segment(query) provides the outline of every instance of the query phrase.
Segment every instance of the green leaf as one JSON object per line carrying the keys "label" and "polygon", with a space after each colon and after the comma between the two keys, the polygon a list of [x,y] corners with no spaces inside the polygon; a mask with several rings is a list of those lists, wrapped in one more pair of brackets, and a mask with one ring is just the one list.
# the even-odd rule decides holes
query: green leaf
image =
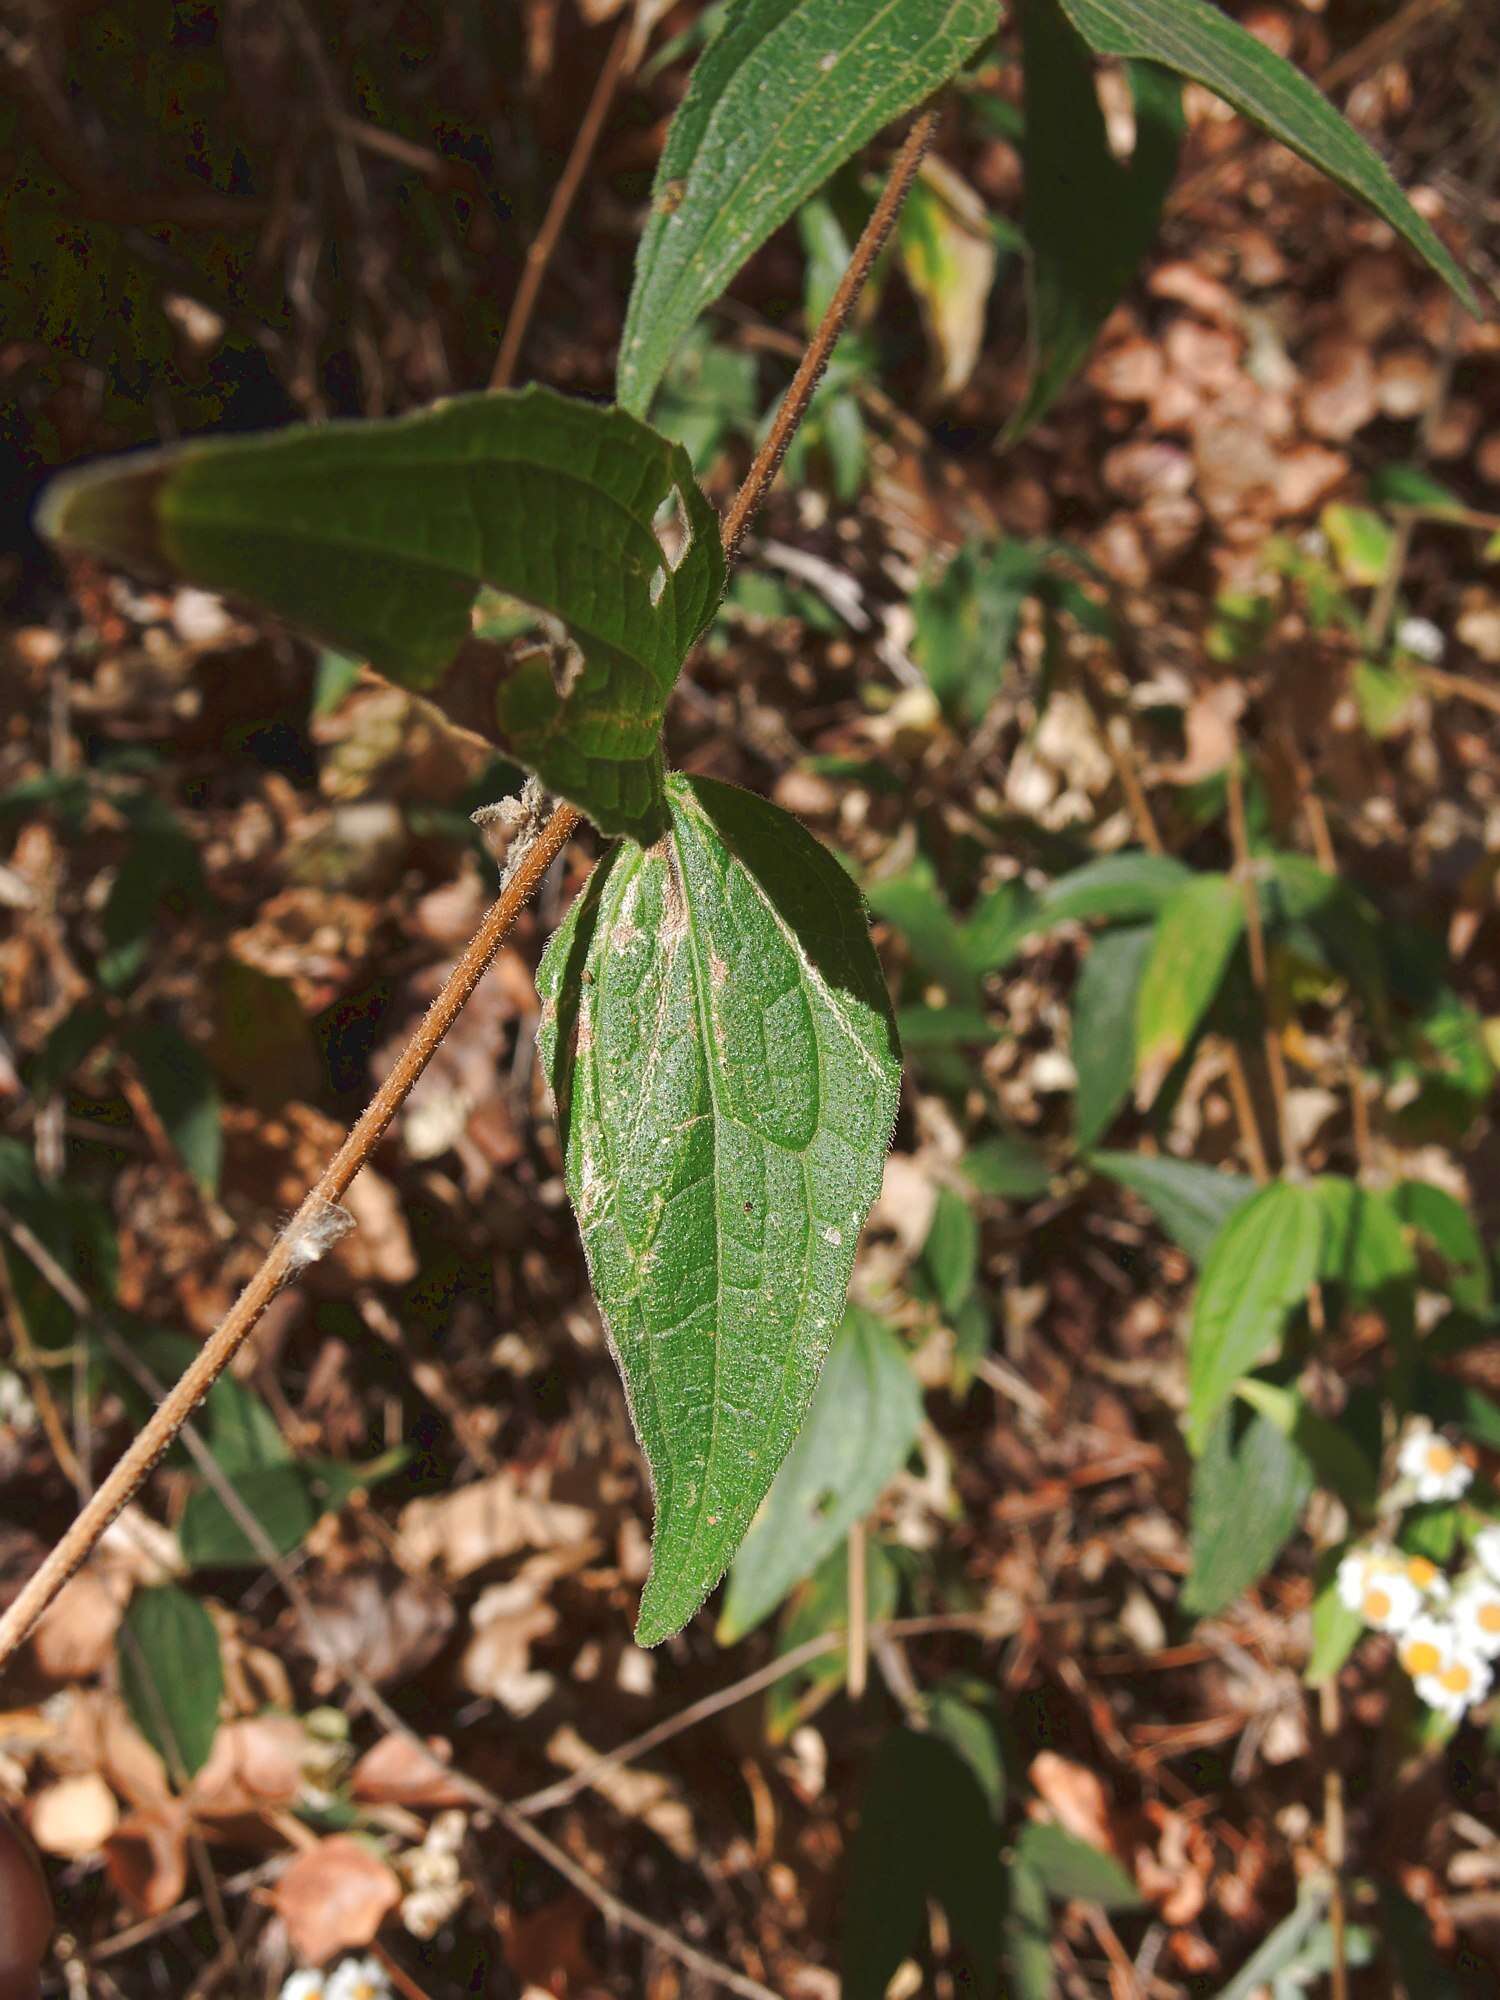
{"label": "green leaf", "polygon": [[1043,416],[1086,358],[1096,336],[1133,277],[1157,229],[1176,166],[1182,130],[1181,90],[1174,79],[1152,65],[1130,66],[1137,135],[1132,159],[1122,164],[1111,152],[1087,46],[1054,0],[1029,0],[1022,12],[1025,110],[1025,229],[1029,250],[1032,363],[1027,393],[1006,431],[1006,443],[1017,441]]}
{"label": "green leaf", "polygon": [[952,1942],[948,1964],[956,1990],[975,1997],[995,1994],[1002,1911],[998,1842],[986,1794],[965,1758],[938,1734],[899,1728],[882,1741],[861,1800],[859,1821],[848,1863],[842,1960],[843,2000],[882,2000],[897,1967],[922,1949],[927,1933],[929,1899],[943,1905]]}
{"label": "green leaf", "polygon": [[1311,1184],[1322,1209],[1324,1234],[1319,1276],[1327,1282],[1340,1284],[1356,1301],[1373,1301],[1388,1296],[1393,1288],[1410,1288],[1417,1276],[1416,1261],[1394,1201],[1387,1191],[1362,1188],[1346,1177],[1321,1176]]}
{"label": "green leaf", "polygon": [[1192,1568],[1183,1591],[1183,1607],[1195,1616],[1212,1616],[1225,1609],[1268,1570],[1294,1532],[1315,1481],[1303,1453],[1275,1422],[1257,1411],[1243,1422],[1233,1406],[1220,1411],[1193,1470],[1190,1510]]}
{"label": "green leaf", "polygon": [[136,1726],[162,1756],[174,1778],[192,1777],[208,1760],[214,1741],[224,1684],[218,1634],[206,1609],[198,1600],[174,1585],[135,1591],[116,1640],[120,1690]]}
{"label": "green leaf", "polygon": [[1229,1399],[1240,1377],[1278,1353],[1287,1318],[1303,1301],[1318,1272],[1323,1234],[1322,1206],[1312,1189],[1279,1180],[1260,1190],[1230,1217],[1215,1241],[1204,1264],[1194,1308],[1188,1348],[1189,1400],[1186,1432],[1195,1452],[1204,1449],[1214,1418]]}
{"label": "green leaf", "polygon": [[1348,1607],[1340,1595],[1337,1577],[1338,1566],[1347,1548],[1342,1546],[1320,1554],[1315,1572],[1315,1593],[1311,1615],[1311,1642],[1303,1679],[1309,1686],[1316,1687],[1337,1676],[1364,1632],[1365,1626],[1359,1612]]}
{"label": "green leaf", "polygon": [[1374,907],[1347,882],[1322,870],[1306,856],[1283,852],[1270,857],[1269,893],[1264,897],[1267,926],[1289,924],[1311,932],[1331,968],[1346,979],[1370,1011],[1378,1028],[1388,1016],[1380,917]]}
{"label": "green leaf", "polygon": [[1061,0],[1075,28],[1099,55],[1157,62],[1211,90],[1378,212],[1472,309],[1476,308],[1471,285],[1428,223],[1417,214],[1373,149],[1353,130],[1306,77],[1205,0]]}
{"label": "green leaf", "polygon": [[223,1150],[220,1095],[213,1073],[197,1049],[174,1028],[143,1018],[133,1024],[124,1039],[124,1049],[135,1064],[152,1105],[177,1154],[199,1185],[211,1195],[217,1190]]}
{"label": "green leaf", "polygon": [[800,1426],[840,1319],[859,1232],[879,1186],[899,1096],[900,1062],[889,1004],[857,889],[829,853],[778,807],[721,783],[673,776],[668,782],[669,834],[648,851],[627,843],[606,855],[548,949],[539,973],[541,1054],[557,1106],[567,1183],[656,1492],[656,1543],[636,1636],[648,1645],[681,1628],[725,1569]]}
{"label": "green leaf", "polygon": [[1372,510],[1335,502],[1324,507],[1320,523],[1344,580],[1357,586],[1372,587],[1380,584],[1385,575],[1396,544],[1396,530],[1388,520]]}
{"label": "green leaf", "polygon": [[[49,537],[124,565],[243,597],[445,705],[508,748],[605,829],[655,838],[662,826],[660,720],[685,653],[715,612],[725,577],[716,519],[694,482],[686,453],[625,413],[537,389],[457,398],[398,420],[299,427],[252,439],[202,440],[65,474],[47,489],[38,522]],[[443,681],[470,632],[471,609],[481,582],[514,594],[561,629],[561,640],[526,651],[501,649]],[[688,545],[671,559],[653,525],[675,492]]]}
{"label": "green leaf", "polygon": [[[784,1655],[821,1634],[847,1630],[849,1593],[848,1542],[847,1536],[791,1598],[777,1637],[777,1655]],[[815,1659],[797,1673],[784,1676],[767,1692],[766,1733],[773,1743],[785,1742],[844,1682],[847,1669],[847,1649],[842,1646]],[[893,1616],[898,1598],[897,1570],[888,1553],[875,1539],[866,1538],[866,1613],[872,1625]]]}
{"label": "green leaf", "polygon": [[1299,1391],[1254,1375],[1240,1380],[1236,1392],[1243,1401],[1277,1427],[1309,1467],[1320,1484],[1334,1492],[1357,1512],[1373,1508],[1378,1486],[1378,1468],[1361,1447],[1350,1425],[1352,1410],[1346,1410],[1342,1423],[1334,1423],[1313,1410]]}
{"label": "green leaf", "polygon": [[938,574],[919,584],[910,604],[915,622],[913,652],[945,714],[957,724],[977,722],[1003,684],[1024,602],[1034,593],[1046,555],[1024,542],[1006,539],[993,544],[974,542],[961,549]]}
{"label": "green leaf", "polygon": [[[1274,1987],[1279,2000],[1283,1990],[1279,1976],[1300,1966],[1326,1911],[1329,1899],[1329,1885],[1323,1877],[1302,1882],[1294,1910],[1275,1927],[1240,1970],[1218,1994],[1215,2000],[1251,2000]],[[1303,1982],[1298,1981],[1295,1991],[1303,1991]]]}
{"label": "green leaf", "polygon": [[988,1044],[1000,1039],[1004,1031],[976,1008],[911,1006],[898,1009],[896,1018],[901,1045],[909,1053],[923,1049],[949,1050],[967,1044]]}
{"label": "green leaf", "polygon": [[974,1289],[979,1257],[979,1234],[977,1220],[969,1203],[949,1187],[939,1189],[932,1219],[918,1265],[939,1306],[948,1314],[954,1313]]}
{"label": "green leaf", "polygon": [[921,1395],[901,1344],[885,1324],[870,1314],[852,1308],[826,1365],[804,1425],[745,1540],[731,1572],[717,1635],[722,1644],[734,1643],[766,1618],[798,1582],[811,1573],[873,1508],[887,1484],[904,1465],[914,1444],[922,1417]]}
{"label": "green leaf", "polygon": [[981,969],[977,966],[965,931],[953,914],[929,864],[920,859],[904,871],[866,883],[865,894],[872,914],[894,926],[902,935],[919,965],[943,985],[952,1003],[982,1013]]}
{"label": "green leaf", "polygon": [[1074,989],[1071,1043],[1077,1086],[1074,1111],[1076,1144],[1085,1151],[1106,1131],[1129,1097],[1135,1066],[1135,1015],[1140,982],[1153,945],[1154,931],[1143,924],[1106,933],[1093,940]]}
{"label": "green leaf", "polygon": [[46,1099],[70,1079],[109,1032],[111,1024],[108,1009],[96,1003],[84,1000],[67,1013],[50,1032],[37,1054],[26,1067],[27,1082],[38,1099]]}
{"label": "green leaf", "polygon": [[1482,1314],[1492,1305],[1492,1289],[1487,1254],[1469,1211],[1444,1189],[1430,1183],[1406,1180],[1397,1186],[1390,1197],[1401,1220],[1428,1239],[1454,1274],[1451,1287],[1454,1302]]}
{"label": "green leaf", "polygon": [[1004,1968],[1010,1984],[1009,2000],[1056,2000],[1057,1989],[1052,1948],[1053,1926],[1046,1888],[1035,1871],[1013,1857],[1005,1872],[1006,1910],[1004,1920]]}
{"label": "green leaf", "polygon": [[1110,1910],[1131,1910],[1141,1908],[1144,1900],[1130,1875],[1117,1859],[1071,1834],[1056,1824],[1032,1821],[1023,1826],[1015,1842],[1016,1861],[1035,1875],[1053,1900],[1090,1902]]}
{"label": "green leaf", "polygon": [[[301,1543],[318,1517],[302,1470],[293,1463],[253,1466],[228,1475],[236,1495],[260,1525],[280,1556],[289,1553]],[[199,1486],[192,1491],[184,1509],[179,1532],[184,1557],[193,1568],[264,1568],[265,1557],[211,1487]]]}
{"label": "green leaf", "polygon": [[942,84],[998,24],[993,0],[735,0],[723,28],[698,61],[664,147],[653,191],[652,213],[640,243],[619,358],[616,395],[624,409],[643,415],[680,339],[758,247],[867,140]]}
{"label": "green leaf", "polygon": [[998,1737],[993,1692],[982,1682],[959,1677],[941,1683],[932,1689],[926,1706],[930,1727],[963,1757],[983,1791],[996,1823],[1004,1817],[1008,1780]]}
{"label": "green leaf", "polygon": [[1033,928],[1040,929],[1066,922],[1099,918],[1107,922],[1135,922],[1159,917],[1175,893],[1194,880],[1191,870],[1172,857],[1139,850],[1129,850],[1096,859],[1054,880],[1039,892],[1036,902]]}
{"label": "green leaf", "polygon": [[1141,977],[1136,1006],[1136,1065],[1147,1100],[1154,1095],[1160,1079],[1185,1051],[1213,1001],[1244,927],[1245,911],[1240,885],[1224,874],[1203,874],[1192,878],[1169,896],[1158,919],[1152,951]]}
{"label": "green leaf", "polygon": [[1052,1171],[1045,1156],[1030,1142],[1010,1134],[996,1134],[978,1142],[967,1151],[960,1162],[960,1169],[972,1186],[982,1194],[1016,1200],[1031,1199],[1048,1191],[1052,1181]]}
{"label": "green leaf", "polygon": [[1200,1267],[1225,1224],[1255,1193],[1255,1182],[1245,1177],[1168,1156],[1094,1150],[1088,1157],[1091,1167],[1138,1195],[1153,1211],[1171,1236]]}

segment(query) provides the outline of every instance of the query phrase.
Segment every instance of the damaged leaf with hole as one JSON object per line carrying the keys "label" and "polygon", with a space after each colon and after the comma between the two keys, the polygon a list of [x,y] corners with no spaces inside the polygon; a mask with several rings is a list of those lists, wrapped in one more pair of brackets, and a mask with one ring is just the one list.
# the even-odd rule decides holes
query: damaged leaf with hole
{"label": "damaged leaf with hole", "polygon": [[[659,736],[666,702],[688,650],[715,612],[725,577],[716,521],[683,450],[626,413],[538,389],[456,398],[406,418],[295,429],[262,437],[202,440],[108,461],[54,480],[43,499],[38,526],[55,541],[148,577],[187,581],[263,608],[413,690],[517,757],[606,831],[655,839],[665,826]],[[530,647],[497,643],[474,632],[474,606],[481,584],[510,594],[532,612],[544,642]]]}
{"label": "damaged leaf with hole", "polygon": [[542,1055],[557,1107],[568,1183],[600,1304],[656,1490],[656,1533],[636,1638],[651,1645],[681,1628],[724,1572],[802,1423],[842,1312],[858,1237],[879,1183],[900,1094],[896,1031],[858,890],[830,854],[779,807],[724,784],[675,776],[666,780],[670,831],[648,849],[626,842],[607,854],[548,949],[539,974]]}

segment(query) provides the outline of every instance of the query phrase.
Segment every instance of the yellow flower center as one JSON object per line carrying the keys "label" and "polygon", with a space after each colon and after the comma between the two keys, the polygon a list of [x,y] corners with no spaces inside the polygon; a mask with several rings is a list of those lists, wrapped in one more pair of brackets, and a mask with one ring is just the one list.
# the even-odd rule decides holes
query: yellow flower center
{"label": "yellow flower center", "polygon": [[1438,1574],[1436,1565],[1428,1559],[1418,1556],[1409,1559],[1406,1569],[1410,1581],[1419,1588],[1425,1590],[1431,1587]]}
{"label": "yellow flower center", "polygon": [[1500,1601],[1490,1600],[1480,1605],[1477,1614],[1477,1622],[1481,1629],[1487,1633],[1500,1632]]}
{"label": "yellow flower center", "polygon": [[1453,1663],[1440,1674],[1440,1683],[1447,1691],[1457,1694],[1467,1694],[1472,1684],[1472,1676],[1469,1668],[1461,1663]]}
{"label": "yellow flower center", "polygon": [[1401,1650],[1402,1663],[1410,1675],[1416,1678],[1431,1674],[1441,1666],[1442,1656],[1438,1648],[1429,1641],[1412,1641]]}
{"label": "yellow flower center", "polygon": [[1428,1448],[1426,1459],[1428,1471],[1440,1476],[1451,1472],[1457,1464],[1457,1455],[1452,1448],[1442,1441],[1434,1441]]}
{"label": "yellow flower center", "polygon": [[1377,1585],[1366,1591],[1363,1601],[1363,1612],[1368,1621],[1378,1621],[1389,1616],[1392,1609],[1392,1601],[1388,1593]]}

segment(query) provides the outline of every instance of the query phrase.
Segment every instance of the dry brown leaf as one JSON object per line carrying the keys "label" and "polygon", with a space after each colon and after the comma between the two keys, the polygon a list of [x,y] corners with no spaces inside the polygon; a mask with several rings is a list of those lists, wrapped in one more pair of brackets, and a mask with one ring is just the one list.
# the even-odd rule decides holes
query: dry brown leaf
{"label": "dry brown leaf", "polygon": [[37,1793],[30,1803],[29,1826],[34,1843],[44,1852],[69,1860],[97,1854],[119,1823],[119,1810],[114,1794],[99,1773],[86,1773],[60,1779]]}
{"label": "dry brown leaf", "polygon": [[429,1738],[425,1750],[409,1737],[393,1733],[381,1738],[354,1766],[349,1783],[353,1798],[368,1804],[398,1804],[413,1808],[446,1808],[472,1805],[473,1801],[451,1774],[451,1745],[441,1737]]}
{"label": "dry brown leaf", "polygon": [[517,1717],[530,1714],[548,1697],[555,1682],[552,1675],[530,1667],[531,1642],[555,1630],[558,1620],[551,1606],[537,1601],[534,1584],[503,1584],[481,1594],[473,1609],[474,1635],[464,1653],[459,1675],[470,1692],[499,1702]]}
{"label": "dry brown leaf", "polygon": [[70,1580],[45,1616],[32,1638],[33,1659],[39,1671],[49,1680],[64,1681],[88,1679],[100,1672],[110,1658],[129,1590],[92,1562]]}
{"label": "dry brown leaf", "polygon": [[1316,437],[1341,443],[1354,435],[1379,413],[1377,376],[1368,347],[1359,340],[1341,335],[1328,335],[1316,342],[1306,362],[1306,379],[1301,398],[1302,420]]}
{"label": "dry brown leaf", "polygon": [[312,1596],[317,1618],[297,1630],[319,1664],[318,1683],[321,1692],[335,1684],[348,1667],[356,1665],[379,1685],[398,1681],[420,1671],[441,1649],[454,1622],[454,1609],[443,1590],[419,1578],[383,1576],[366,1570],[333,1578]]}
{"label": "dry brown leaf", "polygon": [[305,1726],[293,1717],[260,1716],[220,1725],[208,1762],[196,1774],[188,1795],[195,1813],[207,1817],[232,1817],[291,1805],[301,1790],[309,1743]]}
{"label": "dry brown leaf", "polygon": [[1110,1819],[1108,1794],[1098,1775],[1089,1768],[1049,1751],[1040,1753],[1030,1765],[1028,1774],[1036,1791],[1063,1829],[1075,1838],[1104,1852],[1116,1852],[1116,1842]]}
{"label": "dry brown leaf", "polygon": [[414,1568],[437,1567],[455,1581],[525,1547],[546,1548],[583,1542],[589,1535],[594,1521],[588,1510],[523,1491],[516,1474],[507,1470],[446,1496],[412,1501],[403,1511],[397,1528],[403,1562]]}
{"label": "dry brown leaf", "polygon": [[[590,1781],[590,1787],[625,1816],[640,1821],[658,1835],[679,1859],[691,1859],[698,1843],[690,1810],[665,1777],[623,1765],[605,1768]],[[572,1774],[594,1764],[599,1755],[572,1726],[566,1725],[557,1730],[547,1744],[548,1757]]]}
{"label": "dry brown leaf", "polygon": [[135,1812],[123,1819],[105,1844],[106,1871],[116,1892],[142,1917],[158,1916],[180,1901],[186,1889],[188,1836],[191,1822],[187,1808],[170,1800],[162,1805]]}
{"label": "dry brown leaf", "polygon": [[385,1918],[401,1901],[401,1884],[391,1867],[372,1849],[349,1835],[332,1835],[298,1856],[275,1886],[270,1902],[285,1926],[294,1951],[304,1960],[319,1965],[340,1951],[360,1949],[372,1942]]}

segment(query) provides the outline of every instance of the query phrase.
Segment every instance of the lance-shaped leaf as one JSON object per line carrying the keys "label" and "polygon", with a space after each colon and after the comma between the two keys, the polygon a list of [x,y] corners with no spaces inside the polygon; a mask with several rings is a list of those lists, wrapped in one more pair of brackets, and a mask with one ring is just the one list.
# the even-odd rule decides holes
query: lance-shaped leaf
{"label": "lance-shaped leaf", "polygon": [[543,958],[541,1051],[556,1102],[567,1177],[593,1280],[655,1487],[653,1567],[642,1600],[636,1638],[651,1645],[683,1626],[725,1570],[803,1420],[842,1310],[858,1234],[879,1185],[899,1094],[899,1056],[889,1004],[857,891],[832,857],[785,812],[718,782],[668,779],[669,832],[647,850],[625,842],[603,859]]}
{"label": "lance-shaped leaf", "polygon": [[1060,0],[1066,14],[1098,55],[1153,61],[1207,87],[1376,211],[1474,309],[1474,296],[1468,280],[1428,223],[1413,208],[1377,154],[1303,74],[1206,0]]}
{"label": "lance-shaped leaf", "polygon": [[1110,148],[1088,48],[1054,0],[1029,0],[1022,13],[1025,104],[1025,223],[1029,254],[1032,367],[1027,393],[1006,431],[1006,442],[1015,442],[1041,418],[1084,361],[1097,335],[1133,276],[1155,233],[1176,167],[1182,123],[1180,92],[1175,78],[1150,63],[1129,65],[1136,120],[1135,150],[1128,164],[1117,160]]}
{"label": "lance-shaped leaf", "polygon": [[640,245],[619,358],[616,392],[624,408],[644,414],[678,341],[757,248],[867,140],[942,84],[998,25],[996,0],[733,0],[725,26],[700,59],[669,134],[655,182],[651,217]]}
{"label": "lance-shaped leaf", "polygon": [[[521,393],[458,398],[399,420],[300,427],[250,439],[200,440],[71,472],[50,486],[38,520],[46,534],[126,567],[215,589],[268,610],[421,693],[505,746],[606,829],[655,838],[664,823],[658,740],[664,707],[687,650],[714,612],[725,574],[716,523],[683,450],[624,413],[532,388]],[[537,613],[550,643],[509,650],[471,640],[471,610],[481,583],[517,596]],[[675,496],[686,544],[672,552],[657,535],[656,520]]]}

